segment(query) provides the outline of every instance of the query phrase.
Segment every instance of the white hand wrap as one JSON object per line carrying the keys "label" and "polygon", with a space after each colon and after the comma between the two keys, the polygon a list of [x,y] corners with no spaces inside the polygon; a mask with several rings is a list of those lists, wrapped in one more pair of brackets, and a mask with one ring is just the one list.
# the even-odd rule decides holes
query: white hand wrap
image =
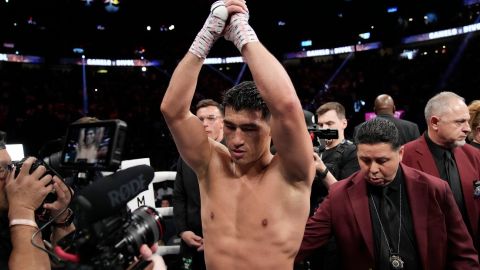
{"label": "white hand wrap", "polygon": [[225,26],[226,21],[228,17],[228,12],[226,8],[223,0],[219,0],[212,4],[210,14],[202,28],[197,35],[189,50],[192,53],[201,58],[205,59],[216,40],[221,36]]}
{"label": "white hand wrap", "polygon": [[230,22],[227,26],[225,34],[225,39],[233,42],[240,52],[242,48],[246,43],[253,42],[259,42],[258,37],[253,29],[248,23],[249,18],[249,14],[243,13],[236,13],[231,16]]}

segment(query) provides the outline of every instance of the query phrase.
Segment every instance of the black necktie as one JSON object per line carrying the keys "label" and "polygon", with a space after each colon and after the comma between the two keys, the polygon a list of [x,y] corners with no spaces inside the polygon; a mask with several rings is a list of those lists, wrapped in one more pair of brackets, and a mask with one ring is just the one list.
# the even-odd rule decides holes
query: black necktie
{"label": "black necktie", "polygon": [[389,187],[385,187],[382,191],[382,197],[380,206],[380,210],[383,216],[382,221],[385,227],[385,232],[389,240],[390,248],[393,252],[398,252],[398,232],[400,224],[399,217],[399,212],[397,208],[392,200],[390,192],[393,190]]}
{"label": "black necktie", "polygon": [[449,184],[452,191],[457,204],[458,205],[460,209],[462,209],[463,203],[462,191],[461,187],[460,180],[455,161],[452,157],[452,155],[450,151],[445,151],[444,161],[446,173],[447,175]]}
{"label": "black necktie", "polygon": [[394,253],[398,253],[398,231],[399,217],[397,209],[393,203],[392,199],[389,196],[389,187],[384,187],[379,197],[380,201],[379,212],[380,224],[381,228],[379,258],[379,262],[378,269],[390,269],[390,256]]}

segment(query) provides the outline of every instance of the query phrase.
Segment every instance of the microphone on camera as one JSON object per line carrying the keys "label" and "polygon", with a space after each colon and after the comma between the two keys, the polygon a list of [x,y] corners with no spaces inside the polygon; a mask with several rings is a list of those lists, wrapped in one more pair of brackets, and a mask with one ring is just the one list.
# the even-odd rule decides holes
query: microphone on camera
{"label": "microphone on camera", "polygon": [[126,206],[127,203],[141,192],[148,189],[148,185],[154,179],[154,172],[153,168],[147,165],[138,165],[117,172],[111,175],[105,177],[95,182],[89,186],[81,190],[77,196],[72,200],[72,205],[79,222],[91,223],[114,214]]}

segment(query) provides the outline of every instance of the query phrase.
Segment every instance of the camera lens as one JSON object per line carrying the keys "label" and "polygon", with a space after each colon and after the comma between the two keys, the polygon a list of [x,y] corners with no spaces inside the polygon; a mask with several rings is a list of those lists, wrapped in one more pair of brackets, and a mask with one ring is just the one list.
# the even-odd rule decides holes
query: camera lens
{"label": "camera lens", "polygon": [[131,224],[125,229],[125,236],[115,246],[116,248],[125,249],[131,254],[137,255],[142,244],[146,244],[150,246],[159,241],[163,237],[164,231],[164,225],[160,216],[154,208],[147,206],[142,206],[134,211],[131,218],[132,220]]}

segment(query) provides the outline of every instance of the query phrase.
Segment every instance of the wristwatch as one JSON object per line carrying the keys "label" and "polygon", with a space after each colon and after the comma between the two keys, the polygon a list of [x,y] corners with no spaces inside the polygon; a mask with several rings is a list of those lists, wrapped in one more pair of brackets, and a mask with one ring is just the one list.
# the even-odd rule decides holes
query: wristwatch
{"label": "wristwatch", "polygon": [[329,172],[328,167],[326,167],[324,171],[318,172],[317,170],[317,177],[322,180],[326,177]]}
{"label": "wristwatch", "polygon": [[65,228],[71,225],[74,219],[74,215],[73,211],[69,208],[67,210],[67,217],[61,222],[54,222],[51,224],[55,227],[58,227]]}

